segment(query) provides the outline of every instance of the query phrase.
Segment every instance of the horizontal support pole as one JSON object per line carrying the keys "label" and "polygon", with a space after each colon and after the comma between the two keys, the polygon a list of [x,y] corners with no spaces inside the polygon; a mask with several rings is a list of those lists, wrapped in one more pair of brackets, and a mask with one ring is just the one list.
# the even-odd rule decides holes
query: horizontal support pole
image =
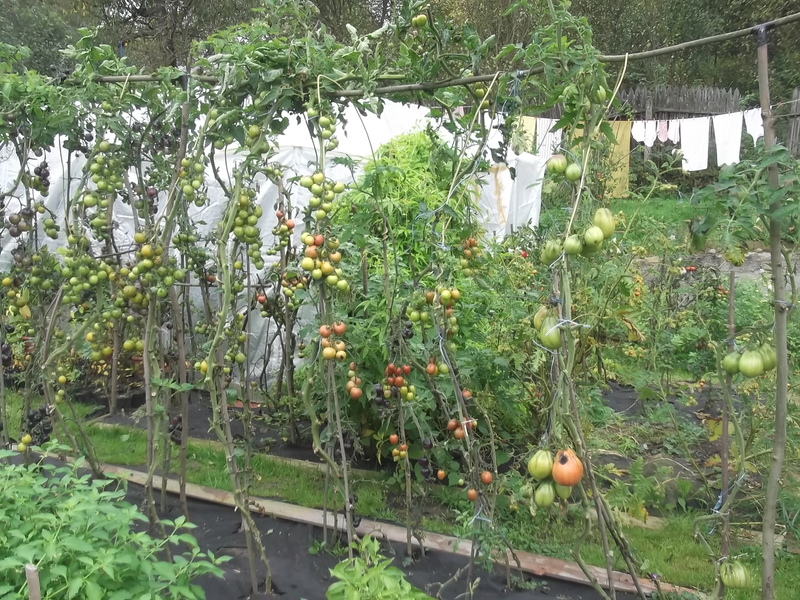
{"label": "horizontal support pole", "polygon": [[[777,28],[800,20],[800,12],[789,15],[747,28],[646,51],[623,54],[597,56],[599,61],[605,63],[616,63],[649,59],[671,54],[707,45],[731,40],[753,34],[760,30]],[[496,72],[491,74],[451,79],[442,81],[391,85],[379,87],[374,90],[374,95],[384,95],[401,93],[426,92],[449,87],[486,83],[508,72]],[[126,75],[122,76],[97,76],[96,81],[103,83],[143,83],[162,82],[164,78],[148,75]],[[174,80],[179,81],[186,75],[197,81],[213,84],[219,83],[217,77],[190,73],[177,75]],[[336,97],[349,98],[357,98],[365,95],[365,90],[344,90],[331,94]],[[538,66],[531,69],[518,72],[520,76],[529,76],[544,72],[544,66]],[[398,75],[390,75],[387,79],[395,79]]]}

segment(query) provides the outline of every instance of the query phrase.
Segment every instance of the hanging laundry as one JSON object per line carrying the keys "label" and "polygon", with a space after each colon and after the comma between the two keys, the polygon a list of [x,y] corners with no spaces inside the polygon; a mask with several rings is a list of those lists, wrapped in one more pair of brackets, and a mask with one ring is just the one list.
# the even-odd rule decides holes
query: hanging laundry
{"label": "hanging laundry", "polygon": [[657,138],[661,143],[665,143],[668,139],[668,122],[665,120],[660,120],[657,124]]}
{"label": "hanging laundry", "polygon": [[670,120],[668,124],[668,129],[667,134],[668,140],[677,145],[680,141],[680,120]]}
{"label": "hanging laundry", "polygon": [[[609,173],[605,190],[606,198],[623,198],[629,195],[631,134],[632,125],[636,122],[626,121],[610,121],[610,125],[617,143],[612,146],[608,161]],[[602,133],[597,135],[602,138]]]}
{"label": "hanging laundry", "polygon": [[636,142],[641,143],[645,141],[645,125],[644,121],[633,121],[631,128],[631,136]]}
{"label": "hanging laundry", "polygon": [[705,170],[708,166],[708,155],[709,139],[710,117],[699,117],[680,120],[681,151],[683,156],[683,170],[688,172]]}
{"label": "hanging laundry", "polygon": [[739,163],[741,146],[743,115],[742,111],[728,114],[716,115],[712,117],[716,147],[717,165],[720,166]]}
{"label": "hanging laundry", "polygon": [[652,147],[655,142],[657,135],[657,122],[654,120],[648,120],[644,122],[645,133],[644,134],[644,143],[647,148]]}
{"label": "hanging laundry", "polygon": [[505,230],[507,234],[526,226],[538,227],[540,217],[542,194],[542,183],[545,171],[545,162],[540,157],[524,152],[518,156],[514,165],[515,171],[515,178],[511,187],[511,196],[508,214],[508,225]]}
{"label": "hanging laundry", "polygon": [[536,154],[545,162],[560,149],[562,138],[563,130],[551,132],[552,127],[558,122],[554,119],[538,118],[536,128]]}
{"label": "hanging laundry", "polygon": [[629,192],[630,166],[630,144],[632,123],[629,121],[614,121],[611,124],[617,143],[611,150],[610,163],[611,171],[606,191],[608,198],[620,198],[627,197]]}
{"label": "hanging laundry", "polygon": [[763,121],[761,113],[761,108],[749,109],[743,113],[747,133],[752,137],[754,145],[756,143],[759,137],[763,136]]}

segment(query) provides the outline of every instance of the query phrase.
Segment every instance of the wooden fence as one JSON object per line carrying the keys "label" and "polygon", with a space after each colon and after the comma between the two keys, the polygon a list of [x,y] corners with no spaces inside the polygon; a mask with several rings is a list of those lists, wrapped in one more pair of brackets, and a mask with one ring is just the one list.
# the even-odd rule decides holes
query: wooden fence
{"label": "wooden fence", "polygon": [[[788,124],[786,125],[787,147],[791,154],[796,157],[800,156],[800,88],[794,88],[792,99],[788,106],[787,116]],[[778,122],[778,132],[782,129],[780,126],[780,116]],[[784,111],[778,110],[779,115]]]}
{"label": "wooden fence", "polygon": [[660,86],[651,90],[641,86],[620,90],[618,97],[625,110],[636,119],[664,119],[732,113],[740,110],[740,90],[708,87],[668,87]]}
{"label": "wooden fence", "polygon": [[[662,120],[731,113],[741,110],[740,104],[741,98],[739,90],[709,87],[694,87],[682,86],[678,87],[660,86],[653,88],[638,86],[631,88],[622,88],[617,95],[622,105],[621,110],[610,115],[611,119],[618,118],[622,119],[629,118],[635,120],[655,119]],[[559,105],[547,111],[542,116],[550,118],[560,118],[563,108]]]}

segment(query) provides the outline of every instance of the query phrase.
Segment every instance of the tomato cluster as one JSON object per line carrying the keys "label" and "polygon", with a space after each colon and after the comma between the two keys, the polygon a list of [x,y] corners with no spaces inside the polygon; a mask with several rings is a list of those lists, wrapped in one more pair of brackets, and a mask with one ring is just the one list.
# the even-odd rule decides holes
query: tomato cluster
{"label": "tomato cluster", "polygon": [[[264,262],[262,255],[261,233],[258,227],[258,223],[263,213],[263,209],[255,202],[256,192],[252,187],[241,191],[238,196],[238,210],[234,220],[233,234],[236,240],[247,245],[247,254],[252,261],[255,269],[260,270],[264,268]],[[240,270],[242,267],[233,266]]]}
{"label": "tomato cluster", "polygon": [[87,168],[91,174],[90,180],[95,185],[94,190],[88,190],[80,197],[79,204],[83,214],[98,239],[108,239],[110,232],[110,209],[118,193],[124,189],[126,167],[123,154],[118,147],[103,139],[96,145],[91,161],[87,163]]}
{"label": "tomato cluster", "polygon": [[358,400],[362,397],[363,393],[361,386],[362,381],[360,377],[357,377],[356,370],[356,364],[352,361],[349,366],[348,377],[348,381],[346,385],[346,389],[351,399]]}
{"label": "tomato cluster", "polygon": [[181,160],[181,168],[179,172],[179,184],[184,196],[188,201],[192,201],[196,206],[200,207],[205,205],[207,201],[206,187],[204,182],[205,166],[201,161],[192,161],[190,158],[186,157]]}
{"label": "tomato cluster", "polygon": [[385,379],[382,382],[384,397],[387,398],[394,397],[404,401],[413,401],[416,395],[416,387],[407,380],[412,371],[412,367],[407,364],[400,366],[396,366],[391,362],[384,370]]}
{"label": "tomato cluster", "polygon": [[[282,210],[278,209],[275,214],[277,222],[275,227],[271,230],[273,235],[277,240],[278,248],[288,247],[290,239],[295,227],[295,221],[287,214]],[[276,247],[267,251],[268,256],[277,254],[278,250]]]}
{"label": "tomato cluster", "polygon": [[540,508],[549,508],[554,502],[556,497],[566,500],[570,497],[573,486],[579,482],[583,474],[583,464],[571,449],[559,450],[554,461],[553,456],[549,450],[539,449],[529,460],[527,465],[528,473],[539,484],[535,487],[531,484],[527,484],[522,487],[521,492],[522,500],[527,501],[533,500],[534,504]]}
{"label": "tomato cluster", "polygon": [[303,276],[288,276],[285,272],[281,279],[280,284],[282,292],[285,298],[286,306],[293,310],[299,308],[301,304],[301,300],[296,294],[298,290],[303,290],[307,289],[308,281],[307,277]]}
{"label": "tomato cluster", "polygon": [[483,254],[476,238],[470,237],[463,243],[462,255],[459,260],[459,264],[464,274],[468,276],[474,274],[474,266],[477,258],[478,258]]}
{"label": "tomato cluster", "polygon": [[325,360],[332,360],[343,361],[347,358],[346,343],[341,339],[335,338],[343,336],[346,330],[346,325],[342,322],[337,322],[330,325],[324,325],[320,326],[319,331],[321,337],[320,344],[322,348],[322,355]]}
{"label": "tomato cluster", "polygon": [[313,280],[318,281],[323,279],[329,287],[347,293],[350,289],[349,283],[343,276],[343,271],[338,265],[342,258],[339,241],[336,237],[330,236],[326,237],[319,233],[315,235],[309,232],[303,232],[301,239],[305,246],[303,258],[300,265],[303,270],[310,273]]}
{"label": "tomato cluster", "polygon": [[44,197],[48,196],[51,183],[49,166],[46,160],[43,160],[40,164],[33,169],[33,175],[28,175],[26,174],[24,182],[27,186],[38,192]]}
{"label": "tomato cluster", "polygon": [[429,375],[433,376],[442,375],[448,375],[450,371],[446,363],[439,361],[433,356],[428,358],[428,363],[426,367],[426,371]]}
{"label": "tomato cluster", "polygon": [[325,151],[332,151],[338,147],[338,140],[335,136],[336,130],[336,126],[335,119],[327,113],[323,107],[317,108],[309,105],[306,110],[306,114],[309,120],[317,126],[319,137],[325,141]]}
{"label": "tomato cluster", "polygon": [[47,406],[42,406],[37,409],[30,409],[23,425],[23,435],[19,445],[26,447],[32,445],[37,446],[41,446],[48,441],[53,430],[53,426]]}
{"label": "tomato cluster", "polygon": [[183,427],[182,419],[181,415],[176,415],[170,419],[168,427],[169,435],[172,442],[176,444],[180,444]]}
{"label": "tomato cluster", "polygon": [[461,440],[465,439],[467,435],[466,431],[474,430],[476,426],[476,421],[465,416],[465,419],[461,422],[456,419],[450,419],[447,424],[447,430],[451,432],[456,440]]}

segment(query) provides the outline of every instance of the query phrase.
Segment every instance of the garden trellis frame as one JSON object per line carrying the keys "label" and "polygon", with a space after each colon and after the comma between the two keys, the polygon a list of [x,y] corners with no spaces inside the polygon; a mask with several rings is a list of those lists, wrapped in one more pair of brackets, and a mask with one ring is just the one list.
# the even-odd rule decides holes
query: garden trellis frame
{"label": "garden trellis frame", "polygon": [[[788,375],[786,348],[786,321],[789,307],[786,297],[778,223],[772,223],[770,229],[773,274],[775,289],[776,337],[778,359],[778,387],[776,397],[776,458],[770,473],[770,484],[768,488],[768,501],[777,493],[777,480],[780,474],[782,455],[781,439],[785,443],[786,382]],[[643,60],[754,34],[758,34],[759,82],[765,131],[765,144],[768,150],[775,140],[769,100],[768,64],[766,52],[767,30],[800,20],[800,12],[753,27],[650,51],[623,55],[602,55],[598,58],[601,62],[616,63],[632,60]],[[388,95],[405,93],[426,92],[441,88],[495,81],[500,73],[454,79],[438,82],[411,84],[385,85],[374,90],[375,95]],[[135,83],[162,82],[160,78],[143,75],[113,77],[98,77],[97,81],[103,83]],[[771,598],[768,584],[769,566],[766,552],[775,543],[771,533],[764,536],[765,566],[765,598]],[[363,90],[343,90],[331,95],[337,98],[357,98],[364,95]],[[215,78],[188,73],[184,76],[208,83],[217,83]],[[188,127],[187,110],[183,110],[181,138],[185,142]],[[777,170],[773,167],[770,173],[770,181],[777,187]],[[543,72],[543,67],[519,73],[523,75],[533,75]],[[765,517],[763,531],[774,527],[774,512],[772,522]],[[179,160],[185,153],[185,143],[182,144]],[[772,210],[780,208],[777,204]]]}

